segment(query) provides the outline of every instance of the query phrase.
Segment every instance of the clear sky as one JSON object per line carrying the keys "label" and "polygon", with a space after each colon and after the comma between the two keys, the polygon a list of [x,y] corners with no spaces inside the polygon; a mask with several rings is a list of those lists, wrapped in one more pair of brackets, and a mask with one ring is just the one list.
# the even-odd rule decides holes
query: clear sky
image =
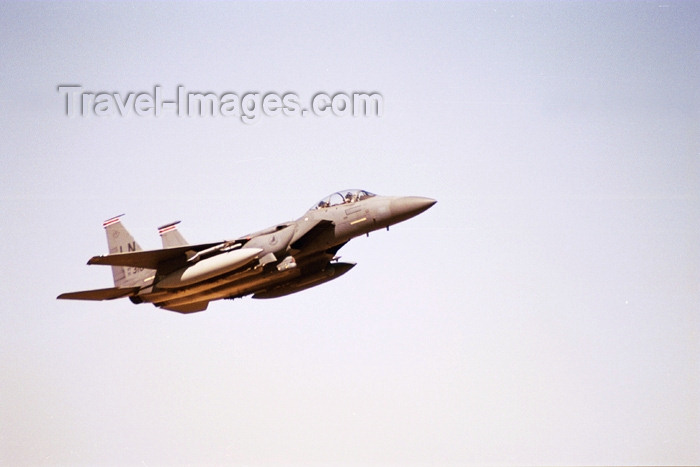
{"label": "clear sky", "polygon": [[[404,3],[0,3],[0,331],[0,464],[172,465],[177,463],[246,465],[699,464],[700,453],[700,3],[660,2]],[[362,188],[379,194],[429,196],[440,202],[413,220],[350,242],[339,254],[359,265],[338,280],[295,295],[268,301],[214,301],[206,312],[185,316],[122,300],[107,302],[56,301],[61,292],[112,286],[110,268],[84,265],[89,257],[107,252],[101,221],[125,211],[124,223],[145,249],[160,247],[156,226],[180,219],[183,236],[195,243],[231,238],[297,217],[321,197],[344,188]],[[169,99],[180,84],[191,91],[296,93],[304,104],[317,93],[379,92],[385,100],[381,117],[275,116],[247,124],[234,117],[135,116],[67,116],[58,85],[80,85],[85,92],[144,93],[159,85]]]}

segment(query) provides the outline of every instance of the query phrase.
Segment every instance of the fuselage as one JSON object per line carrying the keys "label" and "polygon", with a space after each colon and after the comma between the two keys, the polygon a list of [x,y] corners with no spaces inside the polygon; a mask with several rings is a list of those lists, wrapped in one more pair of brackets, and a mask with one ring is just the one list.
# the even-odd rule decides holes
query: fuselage
{"label": "fuselage", "polygon": [[[294,221],[282,223],[243,237],[242,250],[260,250],[248,263],[215,277],[195,284],[185,284],[181,287],[165,289],[155,282],[153,289],[134,298],[165,307],[173,307],[225,298],[236,298],[255,293],[259,299],[268,296],[280,296],[272,291],[290,283],[289,293],[295,292],[294,282],[303,283],[301,279],[311,275],[316,275],[319,283],[335,278],[351,269],[354,263],[331,263],[338,249],[353,238],[402,222],[424,211],[436,203],[434,199],[419,197],[400,197],[378,196],[361,190],[349,190],[331,195],[312,207],[302,216]],[[166,281],[172,276],[167,276],[159,281]]]}

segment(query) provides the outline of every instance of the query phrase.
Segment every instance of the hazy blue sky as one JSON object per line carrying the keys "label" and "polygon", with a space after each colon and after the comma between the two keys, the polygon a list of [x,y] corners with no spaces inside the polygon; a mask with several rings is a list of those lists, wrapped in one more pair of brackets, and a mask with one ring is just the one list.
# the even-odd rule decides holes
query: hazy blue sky
{"label": "hazy blue sky", "polygon": [[[700,453],[700,3],[662,2],[404,3],[0,3],[0,293],[0,464],[172,465],[177,463],[250,465],[699,464]],[[359,265],[339,280],[299,294],[270,301],[214,301],[206,312],[185,316],[122,300],[102,303],[55,301],[60,292],[112,286],[109,268],[84,265],[90,256],[107,253],[101,221],[126,211],[125,224],[145,248],[159,248],[156,226],[181,218],[183,236],[195,243],[230,238],[299,216],[313,203],[335,190],[358,187],[381,194],[430,196],[440,203],[415,219],[350,243],[339,254]],[[157,84],[172,97],[178,84],[192,91],[297,93],[303,102],[318,92],[380,92],[385,101],[382,117],[268,117],[249,125],[235,118],[155,116],[66,117],[60,84],[77,84],[92,92],[151,92]]]}

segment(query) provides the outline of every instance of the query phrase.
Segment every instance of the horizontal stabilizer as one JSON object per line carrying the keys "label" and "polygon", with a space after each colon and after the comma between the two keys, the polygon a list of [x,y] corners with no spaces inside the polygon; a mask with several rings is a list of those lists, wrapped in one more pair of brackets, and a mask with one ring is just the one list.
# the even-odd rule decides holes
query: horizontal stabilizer
{"label": "horizontal stabilizer", "polygon": [[161,262],[176,260],[181,257],[183,264],[188,258],[188,252],[195,253],[222,244],[222,242],[215,242],[205,244],[191,245],[169,248],[122,253],[117,253],[108,255],[92,257],[87,264],[92,265],[96,264],[101,265],[123,266],[150,269],[157,269]]}
{"label": "horizontal stabilizer", "polygon": [[57,299],[88,300],[92,300],[99,301],[117,299],[138,293],[139,287],[120,288],[114,287],[112,288],[98,289],[74,292],[64,293],[58,296]]}

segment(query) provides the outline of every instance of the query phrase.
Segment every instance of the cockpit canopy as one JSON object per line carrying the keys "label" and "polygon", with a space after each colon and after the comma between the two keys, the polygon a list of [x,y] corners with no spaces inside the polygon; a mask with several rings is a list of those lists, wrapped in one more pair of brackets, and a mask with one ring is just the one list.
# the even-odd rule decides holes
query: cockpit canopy
{"label": "cockpit canopy", "polygon": [[350,189],[334,193],[323,199],[310,208],[313,209],[320,209],[343,204],[349,204],[375,196],[374,194],[364,190],[354,189]]}

